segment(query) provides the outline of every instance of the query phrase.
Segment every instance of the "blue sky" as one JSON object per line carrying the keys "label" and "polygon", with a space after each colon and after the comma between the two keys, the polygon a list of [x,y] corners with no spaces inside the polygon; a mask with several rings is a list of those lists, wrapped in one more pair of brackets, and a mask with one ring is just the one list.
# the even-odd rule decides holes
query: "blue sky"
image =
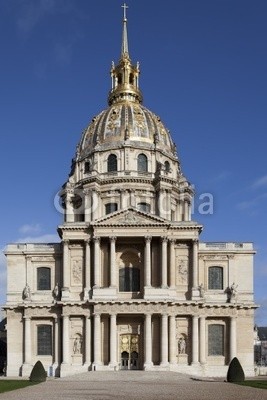
{"label": "blue sky", "polygon": [[[267,165],[266,160],[267,136],[267,0],[168,0],[164,2],[129,0],[128,21],[129,47],[132,60],[141,63],[141,76],[140,85],[144,95],[144,105],[161,116],[176,142],[184,174],[196,186],[196,197],[206,191],[214,196],[214,214],[203,216],[195,212],[194,218],[205,225],[201,241],[253,241],[257,252],[255,259],[255,300],[262,306],[257,313],[257,324],[267,326],[267,207]],[[56,227],[62,220],[53,203],[54,196],[66,179],[70,169],[70,164],[82,131],[94,116],[106,107],[110,81],[109,72],[112,60],[117,61],[120,53],[121,37],[122,1],[114,0],[91,1],[87,0],[0,0],[0,42],[1,50],[0,101],[1,107],[0,130],[1,176],[2,180],[0,246],[1,250],[10,241],[53,241],[57,238]],[[0,304],[5,302],[5,274],[4,257],[0,255]]]}

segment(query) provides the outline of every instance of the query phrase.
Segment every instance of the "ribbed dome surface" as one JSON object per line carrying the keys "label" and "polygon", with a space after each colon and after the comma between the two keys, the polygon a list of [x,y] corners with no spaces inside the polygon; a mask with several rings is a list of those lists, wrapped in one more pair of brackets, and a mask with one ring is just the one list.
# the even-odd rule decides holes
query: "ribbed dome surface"
{"label": "ribbed dome surface", "polygon": [[150,146],[155,144],[166,152],[173,154],[175,151],[173,143],[168,130],[164,126],[159,117],[143,106],[139,103],[124,101],[112,105],[107,109],[101,112],[98,116],[94,117],[89,125],[85,130],[80,145],[80,153],[81,157],[85,157],[94,149],[96,145],[106,148],[113,147],[128,141]]}

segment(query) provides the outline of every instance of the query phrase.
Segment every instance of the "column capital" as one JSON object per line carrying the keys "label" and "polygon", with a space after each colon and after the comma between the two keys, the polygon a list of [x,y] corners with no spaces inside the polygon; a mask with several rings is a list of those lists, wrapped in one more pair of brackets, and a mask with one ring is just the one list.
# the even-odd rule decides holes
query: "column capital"
{"label": "column capital", "polygon": [[24,318],[23,319],[26,321],[32,320],[31,319],[32,317],[27,315],[22,317]]}
{"label": "column capital", "polygon": [[168,237],[164,236],[161,237],[161,242],[164,243],[168,242]]}
{"label": "column capital", "polygon": [[100,243],[101,239],[99,236],[95,236],[94,235],[93,240],[95,243]]}
{"label": "column capital", "polygon": [[117,239],[117,237],[115,236],[109,236],[110,243],[111,242],[115,242]]}
{"label": "column capital", "polygon": [[111,312],[109,313],[110,317],[114,317],[112,318],[117,317],[117,313],[115,312]]}
{"label": "column capital", "polygon": [[176,239],[172,238],[169,238],[169,241],[171,245],[174,245],[176,243]]}
{"label": "column capital", "polygon": [[147,242],[151,242],[152,238],[152,236],[145,236],[145,240],[146,244]]}
{"label": "column capital", "polygon": [[194,239],[192,240],[193,244],[198,245],[199,243],[199,239]]}
{"label": "column capital", "polygon": [[61,242],[63,242],[63,245],[66,245],[64,246],[69,245],[70,240],[69,239],[65,239]]}
{"label": "column capital", "polygon": [[90,245],[91,241],[91,238],[88,238],[84,240],[85,245]]}
{"label": "column capital", "polygon": [[90,189],[83,189],[83,194],[88,195],[92,194],[92,190]]}

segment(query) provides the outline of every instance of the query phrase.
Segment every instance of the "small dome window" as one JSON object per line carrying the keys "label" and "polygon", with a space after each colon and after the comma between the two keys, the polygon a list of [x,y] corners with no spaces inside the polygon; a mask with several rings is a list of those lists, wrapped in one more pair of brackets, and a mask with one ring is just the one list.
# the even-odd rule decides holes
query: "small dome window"
{"label": "small dome window", "polygon": [[150,211],[150,204],[143,202],[137,204],[137,208],[141,211],[149,213]]}
{"label": "small dome window", "polygon": [[144,154],[139,154],[138,157],[137,164],[137,168],[138,172],[147,172],[148,170],[148,163],[147,156]]}
{"label": "small dome window", "polygon": [[117,211],[118,207],[117,203],[109,203],[105,205],[105,213],[106,215],[114,212]]}
{"label": "small dome window", "polygon": [[107,165],[107,171],[110,172],[116,172],[117,170],[117,156],[114,154],[110,154],[108,158]]}
{"label": "small dome window", "polygon": [[165,172],[168,173],[170,172],[170,163],[167,161],[166,160],[164,164]]}

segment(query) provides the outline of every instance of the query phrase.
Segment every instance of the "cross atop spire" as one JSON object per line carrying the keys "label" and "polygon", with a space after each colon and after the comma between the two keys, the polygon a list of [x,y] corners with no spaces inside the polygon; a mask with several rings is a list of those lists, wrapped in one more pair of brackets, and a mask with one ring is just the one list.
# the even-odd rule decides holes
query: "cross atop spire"
{"label": "cross atop spire", "polygon": [[127,22],[126,10],[129,8],[126,4],[125,2],[121,7],[124,9],[124,22],[126,20]]}
{"label": "cross atop spire", "polygon": [[125,2],[121,7],[123,8],[123,28],[122,45],[121,54],[121,58],[125,58],[125,57],[129,58],[128,44],[127,25],[127,19],[126,10],[130,7],[128,7]]}

